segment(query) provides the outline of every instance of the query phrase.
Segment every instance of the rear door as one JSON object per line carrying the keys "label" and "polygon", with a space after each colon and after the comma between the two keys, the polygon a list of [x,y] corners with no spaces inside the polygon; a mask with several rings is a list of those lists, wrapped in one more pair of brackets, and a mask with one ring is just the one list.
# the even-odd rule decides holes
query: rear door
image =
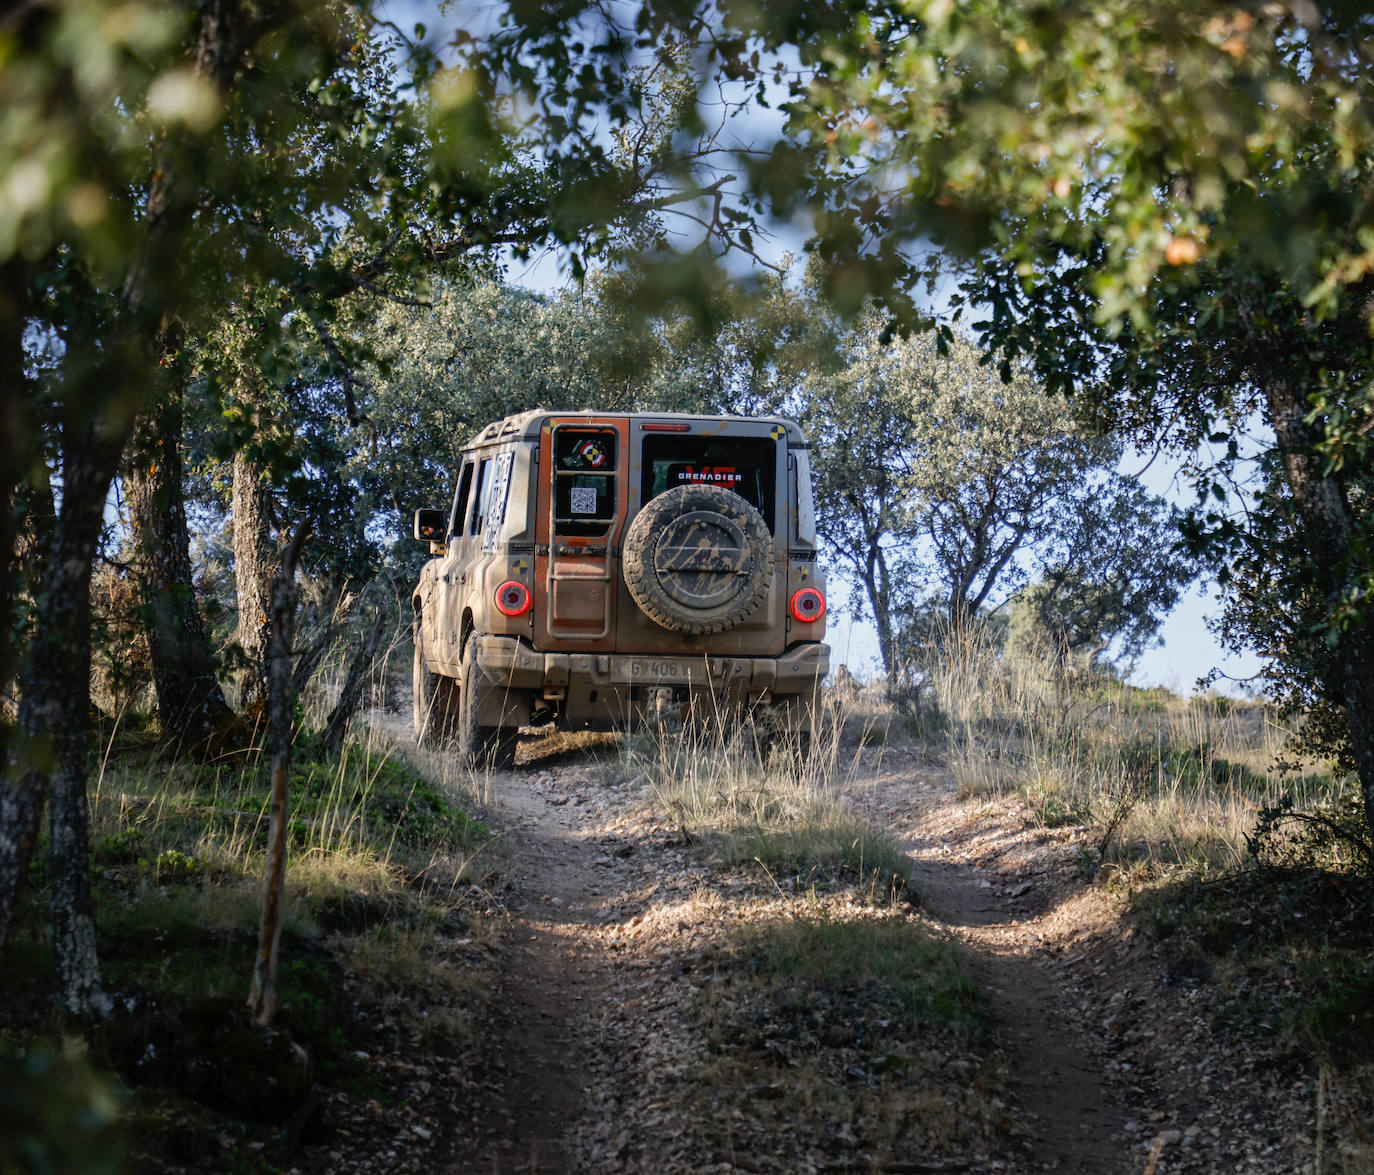
{"label": "rear door", "polygon": [[570,641],[578,648],[608,649],[614,646],[619,599],[620,553],[628,494],[626,428],[625,418],[579,417],[565,420],[553,417],[541,429],[539,456],[539,521],[536,551],[536,642],[551,648]]}
{"label": "rear door", "polygon": [[667,630],[642,613],[621,581],[619,585],[621,649],[638,652],[718,653],[759,656],[780,654],[785,644],[786,560],[791,522],[787,489],[785,428],[773,420],[683,418],[636,419],[630,438],[630,520],[654,496],[682,485],[711,484],[739,494],[761,514],[773,537],[773,583],[763,602],[743,622],[720,633],[693,637]]}

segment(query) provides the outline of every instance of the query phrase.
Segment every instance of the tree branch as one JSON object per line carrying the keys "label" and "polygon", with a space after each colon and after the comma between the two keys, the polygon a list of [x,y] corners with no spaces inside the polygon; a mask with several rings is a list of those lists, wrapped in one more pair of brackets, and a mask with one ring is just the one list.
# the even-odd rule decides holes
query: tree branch
{"label": "tree branch", "polygon": [[347,418],[350,425],[355,427],[366,426],[370,436],[370,455],[376,458],[378,450],[378,433],[374,422],[358,408],[355,383],[350,367],[324,321],[318,313],[311,313],[310,318],[320,340],[337,367],[344,395]]}

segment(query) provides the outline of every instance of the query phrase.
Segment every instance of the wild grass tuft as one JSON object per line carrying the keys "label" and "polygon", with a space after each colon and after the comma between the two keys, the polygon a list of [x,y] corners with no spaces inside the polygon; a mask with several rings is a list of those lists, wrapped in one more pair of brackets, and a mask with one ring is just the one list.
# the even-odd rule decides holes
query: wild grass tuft
{"label": "wild grass tuft", "polygon": [[[1296,810],[1318,808],[1332,801],[1345,785],[1320,763],[1298,771],[1279,771],[1274,765],[1293,728],[1264,703],[1214,696],[1185,699],[1159,688],[1139,689],[1101,672],[1067,673],[1050,659],[1009,652],[989,634],[974,630],[948,639],[915,676],[919,721],[906,721],[928,755],[943,763],[962,797],[1021,795],[1031,821],[1049,827],[1078,824],[1092,831],[1099,860],[1115,867],[1156,871],[1182,867],[1215,871],[1238,867],[1250,861],[1249,844],[1261,812],[1288,799]],[[881,713],[862,689],[858,709]],[[1329,855],[1329,867],[1345,868],[1337,855]]]}
{"label": "wild grass tuft", "polygon": [[724,864],[759,863],[777,883],[796,887],[844,876],[859,877],[883,891],[899,890],[906,884],[908,864],[888,832],[873,826],[843,800],[839,785],[858,768],[856,758],[845,759],[841,746],[844,715],[831,715],[808,741],[795,731],[772,737],[749,724],[732,731],[717,724],[704,728],[643,735],[622,744],[620,772],[627,778],[643,775],[650,781],[655,807],[664,819],[705,842]]}
{"label": "wild grass tuft", "polygon": [[783,1001],[793,1007],[812,1000],[819,1002],[847,995],[882,1005],[890,1017],[901,1017],[911,1025],[956,1024],[967,1028],[979,1021],[977,992],[952,943],[920,923],[892,910],[868,909],[849,917],[837,917],[821,906],[813,912],[764,920],[739,927],[729,943],[736,965],[785,989]]}

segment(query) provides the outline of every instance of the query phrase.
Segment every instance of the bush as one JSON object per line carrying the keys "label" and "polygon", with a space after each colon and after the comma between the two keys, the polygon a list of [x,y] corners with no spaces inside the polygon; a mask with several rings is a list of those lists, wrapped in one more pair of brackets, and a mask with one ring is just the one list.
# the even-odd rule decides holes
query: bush
{"label": "bush", "polygon": [[64,1175],[71,1172],[100,1175],[119,1171],[122,1148],[118,1144],[117,1122],[123,1100],[113,1084],[79,1055],[69,1055],[43,1044],[35,1044],[23,1055],[0,1052],[0,1171],[45,1175]]}
{"label": "bush", "polygon": [[1370,844],[1361,792],[1355,780],[1348,780],[1330,799],[1307,810],[1300,810],[1292,793],[1285,794],[1275,803],[1261,808],[1253,834],[1247,838],[1247,848],[1260,863],[1288,869],[1327,869],[1369,872],[1374,868],[1374,845]]}

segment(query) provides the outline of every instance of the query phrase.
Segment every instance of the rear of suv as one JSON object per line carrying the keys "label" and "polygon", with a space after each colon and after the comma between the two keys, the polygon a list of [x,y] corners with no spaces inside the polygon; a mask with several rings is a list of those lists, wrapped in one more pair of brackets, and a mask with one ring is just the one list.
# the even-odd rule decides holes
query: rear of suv
{"label": "rear of suv", "polygon": [[421,742],[454,743],[466,761],[504,767],[513,762],[519,728],[552,722],[565,729],[620,730],[666,710],[722,716],[767,715],[769,729],[791,733],[799,746],[808,739],[821,681],[828,669],[825,584],[818,562],[807,445],[796,423],[778,418],[534,411],[488,425],[463,451],[452,509],[416,511],[414,535],[432,550],[413,595],[415,725]]}

